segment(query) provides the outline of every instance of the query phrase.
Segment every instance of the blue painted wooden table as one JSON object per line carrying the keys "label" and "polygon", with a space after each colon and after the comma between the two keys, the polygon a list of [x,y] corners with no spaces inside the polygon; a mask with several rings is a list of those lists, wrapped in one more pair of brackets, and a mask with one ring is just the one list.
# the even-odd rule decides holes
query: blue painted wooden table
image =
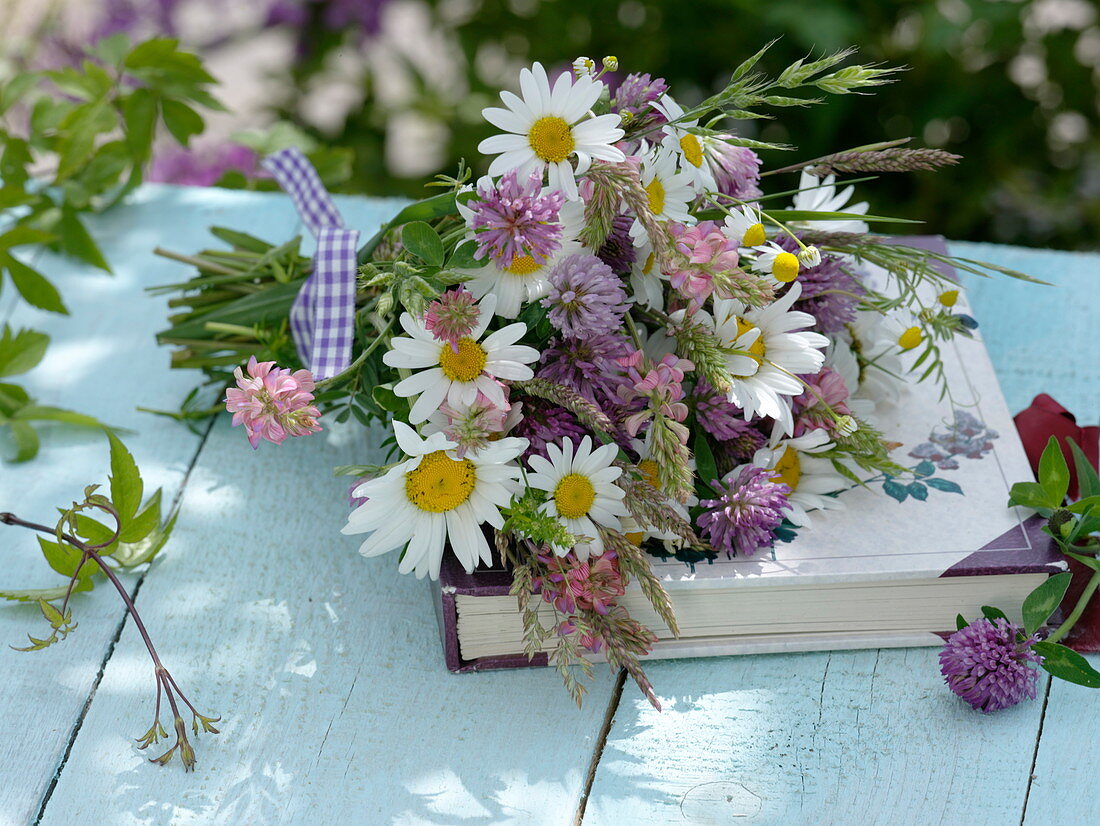
{"label": "blue painted wooden table", "polygon": [[[202,707],[224,715],[223,734],[201,739],[196,773],[151,766],[133,744],[152,718],[152,675],[140,639],[106,586],[76,600],[77,633],[63,644],[34,656],[0,648],[0,824],[532,824],[901,824],[1074,824],[1100,821],[1100,695],[1062,683],[1043,684],[1040,699],[988,717],[972,712],[941,686],[934,648],[738,657],[653,663],[648,669],[666,710],[660,714],[605,669],[579,712],[549,669],[453,676],[444,670],[426,587],[384,561],[364,561],[338,529],[346,513],[346,480],[332,478],[332,465],[370,461],[375,450],[364,433],[345,428],[253,452],[224,417],[202,435],[135,409],[177,406],[197,375],[167,369],[168,353],[152,344],[167,308],[143,288],[182,279],[184,269],[151,253],[157,244],[186,252],[208,246],[207,225],[222,224],[275,240],[300,230],[289,201],[278,196],[147,186],[122,207],[92,222],[116,273],[111,277],[48,254],[39,261],[74,309],[70,319],[45,316],[0,295],[0,319],[50,332],[54,344],[29,383],[39,397],[136,431],[126,438],[150,484],[182,500],[182,516],[169,547],[148,574],[126,578],[166,661]],[[1095,320],[1100,289],[1100,256],[952,242],[952,251],[1020,269],[1058,285],[1044,288],[999,279],[966,281],[1011,409],[1019,410],[1039,391],[1050,392],[1088,424],[1100,415],[1100,361]],[[27,465],[0,467],[0,506],[43,521],[89,482],[106,480],[107,446],[102,437],[56,427],[45,434],[42,456]],[[56,585],[29,535],[6,529],[0,536],[0,587]],[[16,643],[41,622],[32,608],[5,603],[0,606],[0,643]],[[370,231],[394,210],[394,203],[343,198],[339,206],[351,224]]]}

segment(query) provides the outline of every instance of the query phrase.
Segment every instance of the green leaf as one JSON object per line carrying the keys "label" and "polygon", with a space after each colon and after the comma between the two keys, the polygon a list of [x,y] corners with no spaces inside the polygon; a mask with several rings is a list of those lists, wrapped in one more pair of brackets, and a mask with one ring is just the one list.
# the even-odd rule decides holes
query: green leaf
{"label": "green leaf", "polygon": [[157,112],[157,98],[149,89],[138,88],[127,97],[122,105],[126,134],[126,144],[138,164],[142,164],[149,157],[155,132]]}
{"label": "green leaf", "polygon": [[1051,436],[1044,450],[1039,462],[1038,473],[1038,482],[1046,492],[1052,508],[1060,506],[1064,500],[1068,489],[1070,478],[1067,462],[1056,437]]}
{"label": "green leaf", "polygon": [[1078,481],[1079,495],[1083,498],[1100,495],[1100,475],[1091,464],[1081,449],[1072,438],[1067,438],[1074,461]]}
{"label": "green leaf", "polygon": [[56,236],[48,232],[21,223],[0,235],[0,249],[6,250],[10,248],[24,245],[48,243],[55,240]]}
{"label": "green leaf", "polygon": [[175,525],[179,512],[177,508],[166,524],[151,533],[142,540],[132,543],[121,543],[111,556],[122,567],[133,567],[152,560],[165,545]]}
{"label": "green leaf", "polygon": [[[77,527],[76,532],[77,536],[92,545],[101,545],[110,541],[114,535],[114,530],[101,522],[87,515],[77,513],[76,518]],[[98,550],[101,554],[107,552],[103,550]]]}
{"label": "green leaf", "polygon": [[59,544],[39,536],[38,541],[43,555],[50,567],[58,573],[66,577],[72,577],[79,567],[81,579],[89,578],[99,572],[99,565],[89,558],[82,567],[80,564],[83,554],[79,549],[67,544]]}
{"label": "green leaf", "polygon": [[1005,613],[996,607],[990,606],[982,606],[981,609],[983,616],[987,619],[992,621],[998,619],[1008,619]]}
{"label": "green leaf", "polygon": [[1052,675],[1069,682],[1092,688],[1100,688],[1100,673],[1081,655],[1064,645],[1042,641],[1034,644],[1033,650],[1043,657],[1042,668]]}
{"label": "green leaf", "polygon": [[358,251],[358,263],[363,264],[369,262],[372,254],[390,230],[413,221],[427,221],[432,219],[456,214],[457,210],[455,199],[455,193],[450,192],[422,200],[405,207],[392,219],[381,227],[375,235]]}
{"label": "green leaf", "polygon": [[187,146],[191,137],[202,133],[205,127],[203,119],[194,109],[176,100],[164,100],[161,104],[161,117],[168,130],[181,145]]}
{"label": "green leaf", "polygon": [[137,513],[134,518],[124,525],[120,537],[120,542],[127,544],[132,544],[140,542],[150,535],[160,524],[162,491],[158,488]]}
{"label": "green leaf", "polygon": [[111,474],[110,479],[111,499],[120,516],[121,522],[125,526],[135,514],[141,502],[143,486],[139,470],[132,456],[120,439],[108,429],[107,433],[110,444],[110,458]]}
{"label": "green leaf", "polygon": [[1061,603],[1069,586],[1072,575],[1068,572],[1052,575],[1026,597],[1023,604],[1023,616],[1025,633],[1029,636],[1033,634],[1044,624]]}
{"label": "green leaf", "polygon": [[877,223],[919,224],[923,221],[872,215],[862,215],[857,213],[826,211],[800,210],[779,210],[771,213],[785,222],[796,221],[841,220],[852,220]]}
{"label": "green leaf", "polygon": [[961,630],[969,625],[968,621],[964,617],[961,613],[957,615],[956,622],[957,630]]}
{"label": "green leaf", "polygon": [[55,243],[62,253],[73,256],[91,265],[107,272],[111,271],[109,266],[95,241],[84,226],[73,209],[69,208],[63,208],[57,227],[59,240]]}
{"label": "green leaf", "polygon": [[1067,510],[1076,514],[1083,514],[1096,507],[1100,507],[1100,495],[1094,495],[1074,502],[1067,506]]}
{"label": "green leaf", "polygon": [[402,232],[402,240],[406,249],[430,266],[441,267],[444,262],[444,248],[437,232],[428,224],[422,221],[415,221],[406,225]]}
{"label": "green leaf", "polygon": [[1053,501],[1047,490],[1040,483],[1028,482],[1019,482],[1012,485],[1010,491],[1009,506],[1019,505],[1037,510],[1048,510],[1059,507],[1061,500]]}
{"label": "green leaf", "polygon": [[30,305],[46,311],[67,315],[68,311],[63,302],[57,289],[40,273],[13,256],[4,254],[1,259],[18,291]]}
{"label": "green leaf", "polygon": [[23,329],[13,335],[10,326],[4,325],[0,338],[0,377],[4,377],[22,374],[34,368],[44,356],[49,343],[49,336],[38,331]]}
{"label": "green leaf", "polygon": [[222,227],[215,226],[210,228],[211,234],[237,249],[262,254],[266,253],[274,248],[272,244],[245,233]]}
{"label": "green leaf", "polygon": [[709,443],[700,431],[696,436],[693,445],[693,450],[696,461],[697,473],[700,480],[709,485],[719,478],[715,459]]}
{"label": "green leaf", "polygon": [[926,501],[928,496],[928,490],[926,486],[920,482],[910,482],[906,487],[906,489],[910,496],[919,501]]}
{"label": "green leaf", "polygon": [[97,428],[104,427],[103,423],[91,416],[60,408],[45,405],[27,404],[15,412],[12,416],[13,420],[28,421],[55,421],[76,426]]}
{"label": "green leaf", "polygon": [[1066,551],[1062,551],[1066,555],[1074,559],[1092,570],[1100,572],[1100,559],[1094,556],[1088,556]]}
{"label": "green leaf", "polygon": [[474,240],[469,240],[457,246],[446,263],[449,269],[476,269],[485,266],[488,262],[488,256],[479,260],[474,258],[474,254],[477,249],[477,244]]}
{"label": "green leaf", "polygon": [[27,461],[35,457],[39,451],[40,441],[36,431],[29,423],[17,421],[12,421],[7,423],[13,441],[16,447],[16,452],[9,461],[16,463]]}

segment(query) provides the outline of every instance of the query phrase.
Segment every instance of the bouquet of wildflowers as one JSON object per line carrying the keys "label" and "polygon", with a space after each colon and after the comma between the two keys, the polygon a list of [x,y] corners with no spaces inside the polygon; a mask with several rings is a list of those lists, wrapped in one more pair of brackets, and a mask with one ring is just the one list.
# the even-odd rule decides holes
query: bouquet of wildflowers
{"label": "bouquet of wildflowers", "polygon": [[[755,150],[772,146],[735,135],[736,122],[765,117],[764,109],[816,103],[818,93],[848,94],[888,82],[890,69],[845,64],[849,51],[794,64],[772,79],[757,69],[765,49],[738,67],[724,90],[686,110],[659,79],[642,74],[617,75],[617,61],[580,59],[553,75],[536,62],[483,115],[488,124],[476,181],[467,167],[435,183],[443,192],[404,208],[362,246],[293,152],[268,164],[319,239],[313,262],[299,254],[297,240],[279,247],[223,228],[214,231],[234,248],[178,257],[199,267],[172,304],[181,310],[161,339],[179,345],[174,364],[205,369],[218,392],[231,380],[225,403],[253,444],[316,432],[326,417],[383,425],[393,435],[390,464],[339,468],[357,479],[344,533],[358,536],[364,557],[395,555],[400,572],[437,578],[444,555],[453,554],[467,571],[499,561],[511,569],[531,655],[545,647],[578,701],[584,690],[571,665],[588,672],[588,651],[628,670],[656,705],[640,663],[657,638],[618,603],[634,580],[675,634],[676,619],[650,559],[673,556],[690,562],[761,553],[845,501],[844,491],[868,476],[912,474],[889,457],[894,444],[875,427],[874,408],[911,371],[915,380],[943,381],[939,349],[955,335],[968,335],[974,320],[954,312],[956,286],[935,268],[941,260],[975,274],[994,268],[896,244],[868,229],[893,219],[872,215],[835,176],[932,169],[958,160],[951,154],[890,143],[866,146],[768,171]],[[548,628],[537,618],[540,601],[552,605],[557,620]],[[180,417],[208,414],[193,396]],[[764,181],[790,180],[765,194]]]}

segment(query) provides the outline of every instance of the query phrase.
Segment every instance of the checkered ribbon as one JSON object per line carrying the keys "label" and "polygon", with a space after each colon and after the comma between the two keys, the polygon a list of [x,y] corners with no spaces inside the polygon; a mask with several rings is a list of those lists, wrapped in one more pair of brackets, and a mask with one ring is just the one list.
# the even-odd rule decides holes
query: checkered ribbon
{"label": "checkered ribbon", "polygon": [[354,321],[358,231],[345,228],[343,220],[312,165],[298,149],[291,147],[268,156],[261,162],[293,201],[302,220],[314,235],[317,243],[313,272],[299,292],[290,311],[291,331],[300,357],[317,379],[329,378],[346,369],[350,362],[354,331]]}

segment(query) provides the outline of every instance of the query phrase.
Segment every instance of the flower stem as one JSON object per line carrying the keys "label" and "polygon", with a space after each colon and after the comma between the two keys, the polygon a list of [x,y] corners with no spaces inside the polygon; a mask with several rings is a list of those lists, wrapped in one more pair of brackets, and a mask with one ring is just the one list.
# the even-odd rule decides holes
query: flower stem
{"label": "flower stem", "polygon": [[1095,571],[1080,596],[1072,611],[1063,623],[1047,637],[1046,642],[1055,643],[1064,638],[1074,626],[1081,616],[1088,603],[1100,585],[1100,571]]}

